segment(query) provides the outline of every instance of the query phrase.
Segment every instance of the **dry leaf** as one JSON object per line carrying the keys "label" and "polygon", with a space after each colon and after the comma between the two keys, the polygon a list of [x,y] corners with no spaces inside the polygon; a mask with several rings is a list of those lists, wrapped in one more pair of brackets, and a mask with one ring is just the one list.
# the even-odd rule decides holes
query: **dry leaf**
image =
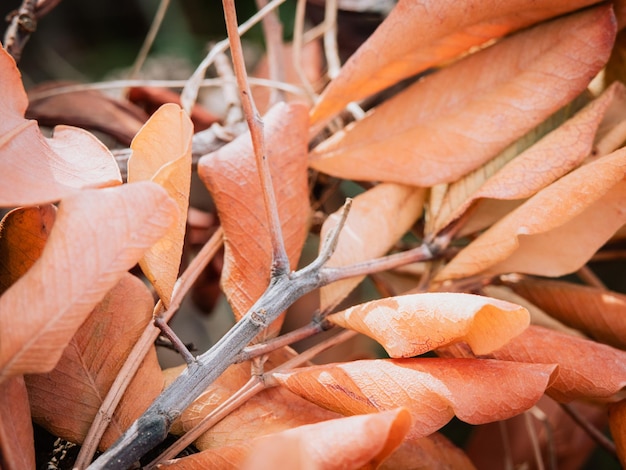
{"label": "dry leaf", "polygon": [[57,126],[52,139],[44,138],[35,121],[23,119],[28,102],[21,80],[20,73],[12,57],[4,49],[0,47],[0,75],[4,83],[0,89],[0,109],[2,113],[0,121],[0,159],[3,163],[2,176],[0,183],[0,206],[9,207],[40,204],[57,201],[83,188],[109,186],[121,184],[120,172],[114,157],[102,143],[91,134],[83,130],[66,126]]}
{"label": "dry leaf", "polygon": [[[381,184],[355,197],[346,222],[340,234],[338,243],[334,253],[325,266],[330,267],[343,266],[375,258],[386,254],[400,238],[405,234],[421,215],[424,201],[425,189],[395,184]],[[329,284],[321,289],[321,309],[327,309],[336,306],[362,281],[365,275]],[[324,240],[329,232],[335,228],[340,218],[341,209],[326,219],[321,230],[320,239]]]}
{"label": "dry leaf", "polygon": [[364,303],[327,317],[330,322],[365,334],[380,342],[391,357],[412,357],[451,343],[462,341],[467,342],[476,354],[484,354],[499,348],[524,330],[529,325],[529,313],[525,308],[504,301],[476,295],[457,293],[424,293],[382,299]]}
{"label": "dry leaf", "polygon": [[166,461],[156,466],[157,469],[181,470],[197,470],[200,468],[204,470],[240,470],[253,445],[249,440],[232,446],[225,446],[214,449],[206,450],[180,458]]}
{"label": "dry leaf", "polygon": [[273,470],[277,468],[332,470],[357,469],[376,469],[400,444],[411,427],[411,416],[406,408],[399,408],[394,410],[339,419],[303,426],[272,435],[258,441],[252,450],[243,468],[247,470]]}
{"label": "dry leaf", "polygon": [[186,226],[186,216],[188,207],[191,176],[191,141],[193,134],[193,125],[188,117],[178,105],[169,103],[164,105],[149,119],[136,136],[131,144],[132,154],[128,162],[128,183],[139,181],[152,181],[161,185],[178,205],[180,216],[176,225],[172,226],[166,235],[147,251],[139,263],[144,273],[153,285],[166,308],[169,306],[174,286],[179,272]]}
{"label": "dry leaf", "polygon": [[[511,160],[514,155],[506,155],[519,149],[520,141],[515,143],[495,159],[461,180],[451,185],[437,214],[433,231],[438,232],[468,209],[476,201],[482,198],[511,200],[526,199],[578,166],[591,152],[597,130],[606,112],[613,103],[617,102],[623,106],[626,95],[626,88],[620,83],[616,83],[598,98],[590,103],[573,117],[542,138]],[[536,139],[536,133],[542,129],[535,129],[522,139]],[[496,174],[489,175],[495,170]]]}
{"label": "dry leaf", "polygon": [[56,208],[52,204],[43,206],[20,208],[11,211],[0,221],[0,295],[4,292],[28,270],[40,256],[42,252],[54,222],[56,214]]}
{"label": "dry leaf", "polygon": [[546,364],[558,364],[558,373],[547,391],[548,395],[558,401],[565,402],[578,399],[597,400],[602,401],[609,400],[626,385],[626,352],[586,339],[575,337],[537,326],[530,326],[527,330],[500,349],[489,355],[495,359]]}
{"label": "dry leaf", "polygon": [[34,439],[28,397],[24,380],[22,376],[17,376],[0,383],[0,421],[0,468],[7,470],[19,470],[36,468]]}
{"label": "dry leaf", "polygon": [[41,256],[31,269],[0,297],[0,381],[15,374],[48,372],[53,369],[71,338],[98,302],[141,257],[146,249],[157,241],[167,231],[178,215],[176,206],[163,189],[153,183],[146,182],[98,190],[85,190],[62,201],[53,230]]}
{"label": "dry leaf", "polygon": [[528,277],[506,283],[515,292],[534,303],[560,321],[586,333],[597,340],[618,348],[626,349],[626,295],[598,288],[565,282],[545,280],[535,280]]}
{"label": "dry leaf", "polygon": [[[237,318],[241,318],[264,291],[269,283],[271,262],[271,243],[259,178],[249,133],[246,133],[217,151],[201,158],[198,164],[198,173],[213,196],[224,232],[225,255],[222,279],[222,287]],[[277,104],[264,118],[265,141],[286,249],[292,267],[296,266],[308,229],[309,207],[306,158],[308,121],[306,107],[301,104]],[[280,329],[280,322],[275,322],[269,329],[275,333]]]}
{"label": "dry leaf", "polygon": [[52,127],[58,124],[70,125],[95,131],[99,131],[111,136],[127,147],[133,138],[148,118],[146,113],[131,103],[117,99],[98,90],[84,90],[67,93],[53,94],[56,88],[63,88],[75,84],[70,82],[55,82],[39,85],[29,89],[28,94],[29,102],[25,117],[37,120],[40,125]]}
{"label": "dry leaf", "polygon": [[[93,420],[125,360],[146,327],[152,322],[153,299],[151,293],[141,280],[130,274],[126,273],[81,326],[64,351],[55,369],[48,373],[25,376],[30,398],[33,420],[55,435],[75,443],[82,443]],[[151,403],[162,390],[163,379],[154,348],[144,360],[116,410],[112,420],[100,443],[100,450],[108,448],[121,434]]]}
{"label": "dry leaf", "polygon": [[477,424],[509,418],[531,407],[541,397],[549,383],[556,366],[547,364],[529,364],[477,359],[456,359],[420,358],[416,359],[359,361],[303,368],[287,373],[273,374],[279,383],[295,393],[325,408],[347,415],[370,413],[404,406],[410,410],[413,418],[413,427],[408,436],[414,438],[427,436],[446,424],[455,414],[458,418],[471,424]]}
{"label": "dry leaf", "polygon": [[382,463],[379,470],[430,470],[435,469],[476,470],[472,462],[462,450],[455,446],[443,435],[439,433],[434,433],[426,437],[415,439],[407,439],[400,446],[391,456]]}
{"label": "dry leaf", "polygon": [[531,28],[515,35],[422,79],[376,108],[365,118],[350,125],[317,146],[310,154],[310,165],[315,169],[341,178],[374,181],[387,181],[419,186],[427,186],[454,181],[485,163],[581,93],[607,60],[615,34],[614,18],[610,6],[605,5]]}
{"label": "dry leaf", "polygon": [[494,274],[516,272],[549,276],[559,276],[578,270],[626,221],[626,209],[623,202],[626,197],[626,184],[623,180],[626,170],[626,147],[575,170],[542,190],[490,228],[464,249],[436,276],[439,281],[469,276],[480,273]]}
{"label": "dry leaf", "polygon": [[318,126],[345,107],[351,101],[357,101],[428,68],[445,62],[473,47],[488,43],[492,39],[552,17],[596,3],[592,0],[562,0],[540,1],[516,0],[504,2],[486,2],[482,0],[468,0],[461,2],[450,0],[400,0],[390,14],[375,32],[343,66],[339,75],[327,86],[312,113],[311,123]]}

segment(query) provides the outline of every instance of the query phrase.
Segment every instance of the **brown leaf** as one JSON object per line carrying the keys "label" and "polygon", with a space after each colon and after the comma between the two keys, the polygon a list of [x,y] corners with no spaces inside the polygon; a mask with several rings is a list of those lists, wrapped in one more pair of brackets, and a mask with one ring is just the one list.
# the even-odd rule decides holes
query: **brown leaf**
{"label": "brown leaf", "polygon": [[[607,60],[615,34],[615,22],[610,6],[605,5],[531,28],[487,48],[419,81],[378,107],[366,117],[334,135],[314,149],[310,156],[310,165],[315,169],[338,177],[361,180],[388,181],[420,186],[427,186],[454,181],[486,162],[581,93]],[[394,164],[388,164],[392,155]]]}
{"label": "brown leaf", "polygon": [[577,399],[600,400],[609,400],[626,385],[626,352],[589,340],[571,336],[537,326],[530,326],[527,330],[500,349],[490,354],[490,357],[503,360],[545,364],[558,364],[558,374],[546,393],[559,402],[566,402]]}
{"label": "brown leaf", "polygon": [[[340,234],[338,243],[334,253],[325,266],[330,267],[342,266],[379,257],[388,252],[393,246],[410,228],[422,213],[425,191],[424,189],[395,184],[380,184],[354,198],[347,220]],[[329,284],[321,289],[321,309],[333,308],[342,300],[363,280],[364,275]],[[341,209],[327,218],[321,229],[320,239],[324,240],[329,232],[336,226],[340,218]]]}
{"label": "brown leaf", "polygon": [[179,214],[178,223],[170,228],[166,235],[148,250],[139,262],[144,273],[153,285],[166,308],[169,306],[174,286],[179,272],[186,226],[186,215],[188,210],[191,175],[191,141],[193,134],[193,125],[189,118],[177,104],[165,104],[150,118],[131,143],[132,154],[128,162],[128,183],[139,181],[153,181],[166,189],[169,195],[178,204]]}
{"label": "brown leaf", "polygon": [[541,397],[550,381],[550,377],[556,366],[545,364],[508,363],[504,361],[461,359],[420,358],[416,359],[358,361],[347,363],[308,367],[288,373],[273,374],[275,378],[291,391],[321,406],[346,415],[362,414],[392,409],[402,406],[409,408],[413,417],[413,427],[409,434],[410,438],[424,437],[439,429],[455,415],[460,419],[471,424],[477,424],[509,418],[529,408]]}
{"label": "brown leaf", "polygon": [[598,288],[565,282],[546,280],[536,280],[529,278],[508,281],[507,283],[516,293],[526,298],[565,324],[582,331],[598,340],[615,347],[626,349],[626,295]]}
{"label": "brown leaf", "polygon": [[[271,262],[271,244],[259,179],[249,134],[248,132],[215,152],[201,158],[198,164],[198,173],[213,196],[224,232],[225,254],[222,287],[237,318],[241,318],[263,292],[269,283]],[[308,229],[309,208],[306,161],[308,120],[306,107],[301,104],[277,104],[265,117],[265,141],[286,249],[292,266],[297,263]],[[280,328],[280,322],[275,322],[269,329],[276,333]]]}
{"label": "brown leaf", "polygon": [[[489,167],[500,163],[493,160],[470,175],[472,179],[465,178],[461,181],[453,183],[447,193],[434,223],[434,232],[439,231],[467,210],[473,203],[482,198],[512,200],[528,198],[576,167],[591,153],[595,135],[605,114],[614,103],[623,106],[626,100],[626,88],[621,83],[616,83],[598,98],[590,103],[573,117],[558,127],[507,163],[501,162],[503,166],[492,176],[487,175],[493,170]],[[535,129],[522,139],[532,139],[540,129]],[[503,154],[508,150],[515,151],[509,148],[496,158],[504,160],[511,157]],[[478,182],[478,187],[471,191],[474,182]],[[513,146],[520,146],[519,140]]]}
{"label": "brown leaf", "polygon": [[530,2],[526,0],[517,0],[506,2],[488,2],[473,0],[463,2],[447,1],[434,1],[418,2],[414,0],[401,0],[386,19],[370,37],[344,65],[339,75],[329,84],[312,112],[312,123],[317,124],[330,118],[351,101],[357,101],[400,81],[436,65],[441,64],[469,49],[546,19],[595,3],[594,1],[550,1]]}
{"label": "brown leaf", "polygon": [[27,273],[0,297],[0,381],[15,374],[48,372],[54,368],[64,349],[93,308],[118,281],[141,257],[146,249],[160,239],[177,217],[177,207],[164,190],[154,183],[145,182],[98,190],[85,190],[62,201],[57,216],[54,228],[40,258]]}
{"label": "brown leaf", "polygon": [[529,325],[529,312],[524,308],[508,302],[481,296],[461,293],[424,293],[387,298],[364,303],[327,317],[331,323],[366,334],[381,343],[389,355],[395,358],[416,356],[444,345],[460,341],[466,341],[476,354],[484,354],[499,348],[524,330]]}
{"label": "brown leaf", "polygon": [[44,138],[35,121],[25,120],[24,116],[28,103],[19,72],[13,59],[4,49],[0,48],[0,74],[4,83],[0,89],[0,160],[3,164],[0,188],[0,205],[9,207],[40,204],[56,201],[76,192],[79,188],[109,186],[121,184],[120,171],[114,158],[105,146],[91,134],[83,130],[66,126],[58,126],[52,139]]}
{"label": "brown leaf", "polygon": [[[50,373],[25,376],[30,398],[33,420],[55,435],[75,443],[82,443],[94,418],[126,358],[148,324],[152,322],[153,299],[150,292],[142,281],[127,272],[115,287],[110,291],[82,325],[66,347],[56,367]],[[162,389],[163,379],[154,348],[144,360],[116,410],[112,420],[100,443],[100,450],[108,448],[135,419],[147,408]]]}
{"label": "brown leaf", "polygon": [[394,410],[339,419],[303,426],[272,435],[258,441],[243,467],[248,470],[272,470],[277,468],[333,470],[354,469],[376,469],[403,440],[411,425],[411,416],[406,408],[399,408]]}
{"label": "brown leaf", "polygon": [[34,440],[28,397],[24,380],[22,376],[17,376],[0,383],[0,421],[0,468],[7,470],[13,470],[32,469],[36,468]]}
{"label": "brown leaf", "polygon": [[52,127],[61,124],[70,125],[95,131],[99,131],[111,136],[127,147],[133,138],[148,118],[147,114],[131,103],[117,99],[105,94],[98,90],[86,90],[67,93],[53,94],[56,88],[71,86],[72,82],[54,82],[40,85],[29,89],[28,94],[29,102],[25,117],[39,121],[40,125]]}
{"label": "brown leaf", "polygon": [[395,452],[381,464],[380,470],[396,470],[398,469],[425,470],[437,469],[476,470],[472,462],[462,450],[455,446],[443,435],[439,433],[434,433],[430,435],[422,438],[405,440]]}
{"label": "brown leaf", "polygon": [[517,272],[550,276],[559,276],[578,270],[626,221],[626,211],[623,202],[626,197],[626,184],[623,180],[626,170],[626,147],[577,169],[540,191],[522,205],[495,224],[459,253],[437,276],[438,281],[469,276],[479,273],[497,274],[511,272]]}
{"label": "brown leaf", "polygon": [[55,219],[57,209],[52,204],[43,206],[20,208],[11,211],[0,221],[0,295],[4,292],[27,271],[41,255]]}

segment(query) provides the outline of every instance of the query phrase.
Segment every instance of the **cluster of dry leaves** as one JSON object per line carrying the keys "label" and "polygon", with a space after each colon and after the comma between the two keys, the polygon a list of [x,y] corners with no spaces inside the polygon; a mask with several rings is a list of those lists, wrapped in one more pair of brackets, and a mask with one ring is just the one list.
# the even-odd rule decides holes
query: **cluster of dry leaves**
{"label": "cluster of dry leaves", "polygon": [[[371,337],[383,346],[390,359],[370,359],[296,368],[283,366],[298,355],[286,345],[266,356],[264,383],[218,419],[212,414],[250,380],[251,362],[234,364],[177,419],[171,431],[178,436],[213,418],[193,442],[201,453],[159,463],[160,468],[503,468],[506,462],[533,465],[556,459],[562,468],[578,468],[596,445],[556,404],[574,402],[587,421],[610,428],[622,463],[626,462],[626,406],[619,392],[626,383],[626,296],[603,288],[537,277],[558,277],[578,271],[609,241],[619,243],[626,220],[626,88],[619,81],[589,82],[623,55],[618,33],[626,20],[621,5],[587,0],[512,0],[508,2],[400,0],[374,34],[356,51],[310,105],[299,100],[276,104],[264,116],[264,134],[285,245],[293,267],[313,226],[310,187],[355,180],[364,190],[356,196],[329,266],[355,274],[320,289],[320,310],[334,310],[369,272],[405,264],[402,283],[394,272],[377,277],[382,297],[326,316],[329,323]],[[192,163],[193,122],[177,104],[164,104],[133,137],[125,184],[114,156],[94,135],[82,129],[57,125],[51,138],[44,137],[36,121],[24,119],[29,104],[17,66],[9,54],[0,49],[0,204],[9,209],[0,227],[0,465],[6,469],[35,467],[32,420],[65,440],[106,450],[183,368],[162,371],[155,356],[153,313],[174,312],[196,272],[178,273],[185,244]],[[198,161],[197,172],[211,194],[222,227],[204,248],[215,253],[222,233],[225,252],[220,286],[239,320],[268,286],[272,249],[250,134],[245,133]],[[344,109],[424,70],[430,72],[352,121]],[[469,424],[501,423],[478,427],[464,451],[436,432],[455,416]],[[323,239],[340,220],[339,211],[326,217],[319,234]],[[112,420],[94,431],[94,419],[113,406]],[[131,270],[137,263],[159,300],[155,306],[152,291]],[[503,428],[514,446],[493,445]],[[271,326],[263,339],[280,335],[280,320]],[[398,244],[409,231],[414,240]],[[414,357],[433,351],[438,357]]]}

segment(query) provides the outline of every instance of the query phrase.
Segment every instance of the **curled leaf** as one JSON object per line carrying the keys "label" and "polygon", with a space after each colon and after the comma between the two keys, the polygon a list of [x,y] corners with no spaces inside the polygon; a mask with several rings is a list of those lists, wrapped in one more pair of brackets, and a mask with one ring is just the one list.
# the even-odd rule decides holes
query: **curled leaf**
{"label": "curled leaf", "polygon": [[98,190],[86,190],[66,199],[61,203],[53,230],[41,256],[31,269],[0,297],[0,381],[17,374],[47,372],[53,369],[70,340],[94,307],[118,281],[141,257],[146,249],[158,240],[168,229],[177,216],[177,207],[164,190],[153,183],[146,182]]}
{"label": "curled leaf", "polygon": [[329,316],[329,321],[340,326],[358,331],[375,339],[382,344],[389,355],[394,358],[415,356],[448,344],[460,341],[466,341],[476,354],[483,354],[499,348],[524,330],[529,325],[529,315],[527,309],[508,302],[476,295],[457,293],[423,293],[376,300],[359,305]]}
{"label": "curled leaf", "polygon": [[272,470],[276,468],[312,468],[330,470],[377,468],[400,444],[411,427],[411,416],[406,408],[399,408],[394,410],[326,421],[320,423],[302,426],[269,436],[256,443],[243,468],[249,470]]}
{"label": "curled leaf", "polygon": [[413,426],[408,436],[412,438],[427,436],[448,422],[455,414],[460,419],[472,424],[479,424],[509,418],[531,407],[543,395],[556,365],[515,363],[504,361],[465,359],[420,358],[416,359],[355,361],[348,363],[308,367],[288,373],[273,374],[279,383],[298,395],[321,406],[345,415],[361,414],[393,409],[402,406],[409,409],[413,418]]}
{"label": "curled leaf", "polygon": [[0,75],[2,82],[0,89],[0,159],[2,166],[0,185],[0,206],[8,206],[33,205],[57,201],[83,188],[109,186],[121,184],[121,175],[114,157],[104,145],[93,135],[81,129],[64,126],[57,126],[52,139],[44,138],[35,121],[23,119],[28,102],[15,61],[4,48],[0,48]]}
{"label": "curled leaf", "polygon": [[546,393],[557,401],[566,402],[578,399],[609,400],[626,385],[626,352],[592,341],[572,336],[536,326],[531,326],[526,331],[489,356],[500,360],[519,361],[546,364],[558,364],[558,374]]}
{"label": "curled leaf", "polygon": [[[325,266],[330,267],[343,266],[375,258],[384,255],[410,228],[421,214],[423,206],[425,189],[395,184],[380,184],[354,198],[348,217],[340,234],[337,246],[332,256]],[[333,283],[321,289],[321,309],[334,307],[349,294],[365,277],[361,276]],[[335,228],[340,218],[340,210],[327,218],[321,229],[320,239],[324,240],[329,232]]]}
{"label": "curled leaf", "polygon": [[[417,82],[376,108],[362,120],[353,123],[316,147],[310,154],[310,165],[315,169],[338,177],[361,180],[394,182],[419,186],[427,186],[454,181],[485,163],[581,93],[595,75],[607,61],[615,34],[615,20],[610,6],[605,5],[536,26],[505,39]],[[388,164],[393,155],[393,165]]]}
{"label": "curled leaf", "polygon": [[568,1],[564,0],[539,1],[517,0],[502,2],[486,2],[482,0],[468,0],[461,2],[450,0],[400,0],[383,23],[346,63],[339,74],[326,88],[312,112],[312,124],[318,124],[333,116],[351,101],[357,101],[428,68],[447,61],[465,51],[516,30],[555,16],[584,7],[596,2],[587,0]]}
{"label": "curled leaf", "polygon": [[128,183],[139,181],[153,181],[166,189],[169,195],[178,205],[180,217],[177,224],[171,227],[167,234],[148,250],[139,263],[143,271],[154,286],[165,307],[168,307],[179,271],[186,227],[186,216],[188,207],[191,176],[191,141],[193,134],[193,123],[178,105],[170,103],[159,108],[140,130],[131,143],[132,154],[128,162]]}

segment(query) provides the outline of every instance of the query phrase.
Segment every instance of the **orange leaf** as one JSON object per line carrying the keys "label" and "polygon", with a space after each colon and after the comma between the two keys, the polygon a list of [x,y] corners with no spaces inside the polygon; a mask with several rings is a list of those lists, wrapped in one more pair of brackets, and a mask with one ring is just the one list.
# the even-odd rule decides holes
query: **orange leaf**
{"label": "orange leaf", "polygon": [[530,326],[527,330],[500,349],[489,355],[499,360],[519,361],[546,364],[558,364],[558,373],[554,381],[547,390],[547,394],[558,401],[563,402],[579,399],[608,400],[626,385],[626,352],[592,341],[572,336],[536,326]]}
{"label": "orange leaf", "polygon": [[[623,106],[626,99],[626,89],[623,84],[616,82],[599,97],[589,104],[570,119],[517,156],[488,179],[472,193],[468,194],[467,181],[452,184],[436,216],[435,232],[441,230],[453,220],[457,218],[479,199],[515,200],[528,198],[576,167],[591,153],[595,135],[605,115],[613,105]],[[485,167],[476,171],[487,172]],[[456,193],[463,191],[462,196]],[[462,203],[458,197],[463,197]]]}
{"label": "orange leaf", "polygon": [[490,228],[464,249],[437,275],[437,280],[451,279],[469,276],[482,272],[492,274],[515,272],[552,276],[560,276],[579,269],[626,221],[626,209],[623,202],[626,197],[626,184],[623,180],[626,170],[626,147],[579,168],[542,190]]}
{"label": "orange leaf", "polygon": [[[410,228],[422,213],[425,189],[395,184],[380,184],[354,198],[346,223],[340,234],[337,246],[333,255],[325,266],[330,267],[342,266],[383,256]],[[329,284],[321,289],[321,308],[326,309],[335,306],[349,294],[362,280],[364,275]],[[324,240],[329,232],[338,224],[341,210],[326,218],[321,230],[320,239]]]}
{"label": "orange leaf", "polygon": [[444,63],[472,47],[487,43],[492,39],[552,17],[596,3],[592,0],[561,0],[541,1],[515,0],[504,2],[477,0],[458,1],[450,0],[417,1],[413,0],[400,0],[386,19],[371,36],[353,55],[342,68],[340,74],[327,86],[312,113],[311,122],[317,125],[329,119],[351,101],[357,101],[400,81],[438,64]]}
{"label": "orange leaf", "polygon": [[32,205],[56,201],[76,192],[79,188],[108,186],[121,184],[120,172],[114,157],[102,143],[91,134],[83,130],[66,126],[58,126],[52,139],[44,138],[35,121],[23,119],[28,102],[21,80],[19,71],[13,59],[4,49],[0,47],[0,75],[2,82],[0,89],[0,161],[2,161],[2,184],[0,184],[0,206],[9,206]]}
{"label": "orange leaf", "polygon": [[86,190],[61,202],[54,227],[41,257],[28,272],[0,297],[0,381],[15,374],[48,372],[53,369],[71,338],[98,302],[141,257],[146,249],[158,240],[167,231],[177,215],[177,209],[163,189],[153,183],[146,182],[98,190]]}
{"label": "orange leaf", "polygon": [[0,421],[0,468],[7,470],[13,470],[32,469],[36,468],[34,440],[28,397],[23,377],[17,376],[0,383]]}
{"label": "orange leaf", "polygon": [[[48,373],[25,376],[31,402],[33,420],[53,434],[75,443],[82,443],[93,420],[126,358],[147,325],[152,321],[153,297],[143,282],[131,274],[125,273],[118,284],[110,291],[82,325],[65,349],[55,369]],[[116,410],[100,445],[101,451],[110,446],[133,421],[147,408],[162,389],[163,379],[154,348],[143,362]]]}
{"label": "orange leaf", "polygon": [[611,434],[615,443],[618,457],[622,466],[626,466],[626,400],[622,400],[609,406],[609,422]]}
{"label": "orange leaf", "polygon": [[19,208],[7,213],[0,223],[0,295],[4,292],[28,270],[40,256],[52,227],[56,214],[56,208],[52,204],[36,207]]}
{"label": "orange leaf", "polygon": [[626,295],[598,288],[565,282],[545,280],[535,280],[528,278],[523,279],[507,281],[507,285],[517,293],[530,301],[560,321],[576,329],[586,332],[596,339],[605,343],[626,350]]}
{"label": "orange leaf", "polygon": [[357,469],[376,469],[403,440],[411,425],[411,415],[405,407],[389,411],[338,419],[302,426],[269,436],[257,442],[243,468],[249,470],[273,470],[277,468],[306,468],[324,470]]}
{"label": "orange leaf", "polygon": [[170,197],[176,201],[180,215],[177,224],[171,227],[167,234],[147,251],[139,263],[145,275],[151,282],[166,308],[169,306],[175,282],[178,276],[184,242],[191,176],[191,141],[193,134],[193,123],[178,105],[170,103],[160,107],[137,134],[131,144],[132,154],[128,162],[128,182],[152,180],[166,189]]}
{"label": "orange leaf", "polygon": [[467,470],[476,470],[471,461],[463,451],[455,446],[445,437],[439,433],[434,433],[430,435],[422,438],[405,440],[395,452],[381,464],[380,470],[414,469],[415,470],[444,469]]}
{"label": "orange leaf", "polygon": [[424,293],[381,299],[361,304],[338,313],[328,316],[329,321],[345,328],[349,328],[369,336],[381,343],[389,355],[396,358],[416,356],[444,345],[465,340],[476,354],[482,354],[495,350],[523,331],[529,325],[529,313],[525,308],[504,301],[476,295],[457,293]]}
{"label": "orange leaf", "polygon": [[[420,186],[427,186],[454,181],[493,158],[513,141],[528,132],[583,91],[591,78],[602,68],[608,58],[615,32],[615,21],[609,4],[523,31],[419,81],[378,107],[366,117],[334,135],[314,149],[310,156],[310,165],[315,169],[338,177],[361,180],[388,181]],[[392,155],[394,164],[388,164]]]}
{"label": "orange leaf", "polygon": [[[259,178],[248,132],[217,151],[201,158],[198,165],[198,173],[213,196],[224,232],[225,252],[222,286],[237,319],[242,317],[263,292],[269,283],[271,262],[271,244]],[[268,157],[287,253],[293,267],[297,263],[308,229],[309,207],[306,160],[308,122],[306,108],[301,104],[278,104],[271,109],[265,117],[265,138]],[[269,328],[276,333],[280,328],[280,321]]]}
{"label": "orange leaf", "polygon": [[224,446],[213,449],[206,450],[183,457],[163,462],[155,467],[159,469],[182,470],[196,470],[200,469],[207,470],[240,470],[244,462],[252,447],[253,443],[249,441],[245,441],[236,445],[228,446]]}
{"label": "orange leaf", "polygon": [[309,367],[286,373],[274,374],[275,378],[291,391],[321,406],[346,415],[370,413],[404,406],[410,410],[413,417],[413,427],[409,434],[411,438],[427,436],[447,423],[455,414],[458,418],[471,424],[477,424],[509,418],[529,408],[541,397],[549,383],[551,375],[556,366],[545,364],[508,363],[504,361],[465,359],[420,358],[396,360],[374,360]]}

